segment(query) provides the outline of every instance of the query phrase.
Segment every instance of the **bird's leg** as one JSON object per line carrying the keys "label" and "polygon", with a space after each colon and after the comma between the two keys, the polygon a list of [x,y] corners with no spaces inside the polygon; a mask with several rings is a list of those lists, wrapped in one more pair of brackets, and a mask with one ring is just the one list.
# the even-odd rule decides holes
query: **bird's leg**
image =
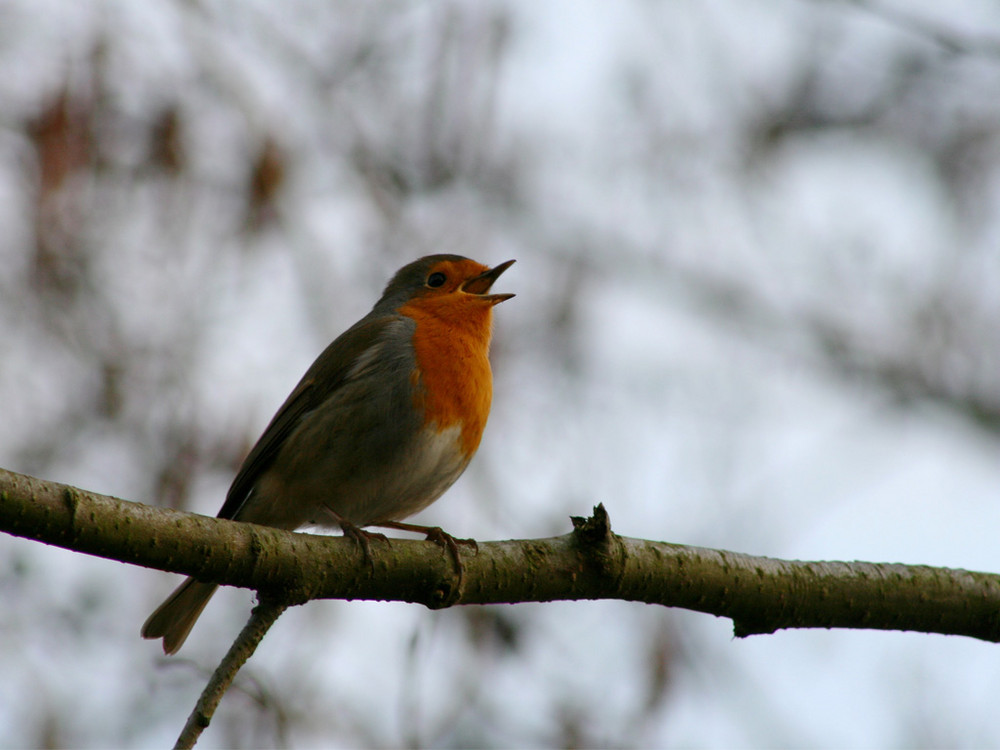
{"label": "bird's leg", "polygon": [[444,531],[439,527],[432,527],[395,521],[386,521],[375,524],[382,527],[424,534],[427,540],[435,543],[448,551],[454,563],[458,578],[458,586],[461,587],[464,573],[464,568],[460,558],[458,545],[464,545],[472,547],[474,551],[478,552],[478,543],[473,539],[456,538]]}
{"label": "bird's leg", "polygon": [[383,533],[367,531],[344,518],[328,507],[324,507],[324,510],[342,530],[344,536],[352,539],[358,544],[369,567],[374,571],[374,563],[371,551],[370,540],[375,539],[391,544],[390,539]]}

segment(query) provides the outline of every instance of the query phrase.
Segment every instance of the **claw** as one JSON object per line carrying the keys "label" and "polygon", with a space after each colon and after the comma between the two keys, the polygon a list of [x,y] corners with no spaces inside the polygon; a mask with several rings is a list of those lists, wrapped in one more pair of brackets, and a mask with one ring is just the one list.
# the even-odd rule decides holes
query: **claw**
{"label": "claw", "polygon": [[366,562],[374,573],[374,562],[371,550],[371,540],[376,540],[383,541],[391,545],[390,539],[384,534],[365,530],[352,523],[343,520],[340,525],[345,537],[349,537],[356,541],[360,547]]}
{"label": "claw", "polygon": [[464,577],[464,567],[461,561],[458,545],[471,546],[476,553],[478,553],[478,543],[473,539],[456,538],[444,531],[439,527],[431,527],[394,521],[388,521],[376,524],[381,527],[425,534],[426,541],[431,541],[447,550],[454,564],[458,581],[456,589],[461,589]]}
{"label": "claw", "polygon": [[391,546],[391,540],[383,533],[368,531],[345,519],[328,508],[326,510],[329,514],[340,527],[345,537],[353,539],[359,546],[370,569],[374,572],[374,562],[371,550],[371,540],[380,540]]}

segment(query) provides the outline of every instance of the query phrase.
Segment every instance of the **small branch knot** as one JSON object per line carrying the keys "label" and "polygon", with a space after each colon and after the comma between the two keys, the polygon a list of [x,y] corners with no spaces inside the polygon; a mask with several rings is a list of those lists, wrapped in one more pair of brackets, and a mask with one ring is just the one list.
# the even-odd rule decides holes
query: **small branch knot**
{"label": "small branch knot", "polygon": [[582,555],[585,568],[605,582],[603,588],[606,592],[616,591],[624,573],[625,549],[621,541],[612,531],[608,514],[602,503],[594,508],[593,514],[590,518],[570,517],[574,527],[572,538]]}
{"label": "small branch knot", "polygon": [[602,503],[593,508],[593,515],[587,518],[576,516],[570,517],[574,528],[574,534],[580,541],[589,546],[597,546],[606,545],[611,542],[612,536],[610,520],[607,512]]}
{"label": "small branch knot", "polygon": [[448,608],[457,602],[460,594],[460,587],[451,585],[448,581],[441,581],[432,593],[431,598],[426,604],[429,609],[434,610]]}
{"label": "small branch knot", "polygon": [[75,488],[67,486],[63,489],[62,498],[66,508],[68,509],[70,518],[69,527],[75,532],[76,528],[77,514],[79,507],[79,498]]}

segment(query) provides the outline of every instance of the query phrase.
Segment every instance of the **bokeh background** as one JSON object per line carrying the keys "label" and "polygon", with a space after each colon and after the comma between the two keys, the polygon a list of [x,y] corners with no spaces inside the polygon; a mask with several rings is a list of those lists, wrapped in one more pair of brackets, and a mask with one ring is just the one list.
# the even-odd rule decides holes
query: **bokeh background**
{"label": "bokeh background", "polygon": [[[1000,572],[1000,4],[983,0],[706,0],[702,2],[370,2],[174,0],[8,0],[0,5],[0,466],[130,499],[214,515],[243,456],[319,350],[369,308],[394,269],[427,252],[458,252],[490,264],[517,258],[499,287],[518,296],[497,309],[494,411],[478,456],[458,485],[417,519],[478,540],[554,536],[603,501],[618,533],[787,558],[896,561]],[[201,747],[998,747],[999,647],[962,638],[897,633],[790,631],[735,641],[728,620],[614,601],[428,611],[401,604],[314,602],[284,615],[226,698]],[[228,589],[215,599],[178,658],[137,637],[140,624],[178,578],[0,535],[0,747],[161,747],[172,743],[208,674],[248,615],[252,595]]]}

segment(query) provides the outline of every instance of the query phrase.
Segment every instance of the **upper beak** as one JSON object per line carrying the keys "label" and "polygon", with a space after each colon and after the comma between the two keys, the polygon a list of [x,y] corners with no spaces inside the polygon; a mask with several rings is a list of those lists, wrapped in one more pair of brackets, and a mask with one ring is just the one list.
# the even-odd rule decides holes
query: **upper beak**
{"label": "upper beak", "polygon": [[461,290],[465,292],[478,295],[492,304],[497,304],[515,296],[511,293],[495,294],[487,294],[498,277],[516,261],[512,259],[498,265],[467,281],[461,286]]}

